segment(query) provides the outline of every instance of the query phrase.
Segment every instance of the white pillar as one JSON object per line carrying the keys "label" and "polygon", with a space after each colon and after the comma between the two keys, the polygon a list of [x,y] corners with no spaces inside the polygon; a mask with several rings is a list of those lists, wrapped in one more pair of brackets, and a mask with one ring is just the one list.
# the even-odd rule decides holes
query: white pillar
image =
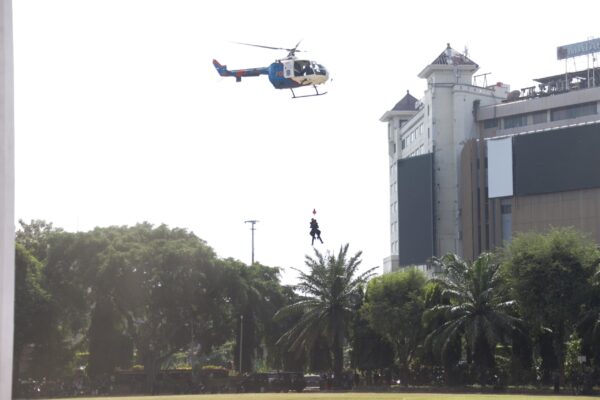
{"label": "white pillar", "polygon": [[12,0],[0,0],[0,400],[9,400],[12,396],[12,371],[13,349],[14,319],[14,280],[15,274],[14,253],[15,249],[14,242],[15,229],[14,222],[14,111],[13,80],[13,47],[12,24]]}

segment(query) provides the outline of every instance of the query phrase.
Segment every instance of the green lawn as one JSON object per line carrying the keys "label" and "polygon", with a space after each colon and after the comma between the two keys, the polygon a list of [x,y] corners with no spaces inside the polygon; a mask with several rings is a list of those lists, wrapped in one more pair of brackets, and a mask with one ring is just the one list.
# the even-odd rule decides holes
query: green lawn
{"label": "green lawn", "polygon": [[[356,400],[423,400],[427,399],[440,400],[527,400],[553,398],[560,400],[571,400],[598,399],[597,397],[585,396],[518,395],[488,394],[448,394],[426,393],[288,393],[284,394],[280,393],[254,393],[250,394],[228,394],[198,395],[162,396],[110,397],[111,400],[214,400],[339,400],[345,399]],[[77,398],[77,400],[93,399],[104,400],[109,399],[106,397],[98,398]]]}

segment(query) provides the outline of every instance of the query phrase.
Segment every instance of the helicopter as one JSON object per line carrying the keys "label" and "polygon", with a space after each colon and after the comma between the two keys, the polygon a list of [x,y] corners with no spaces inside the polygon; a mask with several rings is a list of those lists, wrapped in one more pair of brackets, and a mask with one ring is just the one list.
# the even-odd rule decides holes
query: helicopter
{"label": "helicopter", "polygon": [[[301,52],[298,48],[300,42],[297,43],[295,47],[291,49],[236,42],[234,43],[250,46],[276,50],[284,50],[289,52],[284,59],[278,59],[267,67],[252,68],[232,70],[228,70],[226,65],[222,65],[215,59],[213,59],[213,64],[220,76],[228,77],[230,76],[235,77],[236,82],[241,82],[242,77],[252,77],[262,75],[268,75],[270,81],[276,89],[290,89],[294,98],[318,96],[326,94],[328,92],[319,92],[317,86],[326,82],[329,78],[329,74],[327,70],[323,65],[313,61],[299,59],[295,56],[296,52]],[[315,94],[303,95],[297,96],[293,89],[306,86],[312,86],[316,92]]]}

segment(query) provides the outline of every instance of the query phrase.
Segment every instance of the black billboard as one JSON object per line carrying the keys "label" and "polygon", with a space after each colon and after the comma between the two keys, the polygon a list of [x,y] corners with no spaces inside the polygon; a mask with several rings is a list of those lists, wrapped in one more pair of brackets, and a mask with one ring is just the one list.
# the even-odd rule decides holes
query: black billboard
{"label": "black billboard", "polygon": [[398,181],[398,212],[399,246],[399,262],[401,266],[425,264],[434,254],[433,207],[433,154],[427,154],[419,156],[400,160],[397,163]]}
{"label": "black billboard", "polygon": [[515,195],[526,195],[595,188],[600,187],[600,124],[593,124],[555,130],[515,136],[513,142],[514,181]]}

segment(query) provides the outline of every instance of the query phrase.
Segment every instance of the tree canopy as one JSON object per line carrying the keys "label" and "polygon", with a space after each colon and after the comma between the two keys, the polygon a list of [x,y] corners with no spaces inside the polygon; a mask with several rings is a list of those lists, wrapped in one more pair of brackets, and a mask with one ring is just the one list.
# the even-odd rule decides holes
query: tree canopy
{"label": "tree canopy", "polygon": [[296,289],[304,296],[298,301],[285,307],[278,311],[279,318],[296,313],[300,313],[300,318],[293,327],[282,335],[280,342],[294,350],[309,351],[317,342],[322,337],[326,338],[332,351],[333,359],[333,370],[336,381],[340,379],[343,367],[343,348],[344,340],[347,336],[352,316],[361,300],[362,288],[376,268],[371,268],[361,273],[359,271],[361,251],[357,252],[354,256],[348,256],[349,244],[342,246],[337,254],[328,253],[324,255],[316,249],[314,258],[307,255],[305,262],[309,272],[297,270],[300,276]]}

